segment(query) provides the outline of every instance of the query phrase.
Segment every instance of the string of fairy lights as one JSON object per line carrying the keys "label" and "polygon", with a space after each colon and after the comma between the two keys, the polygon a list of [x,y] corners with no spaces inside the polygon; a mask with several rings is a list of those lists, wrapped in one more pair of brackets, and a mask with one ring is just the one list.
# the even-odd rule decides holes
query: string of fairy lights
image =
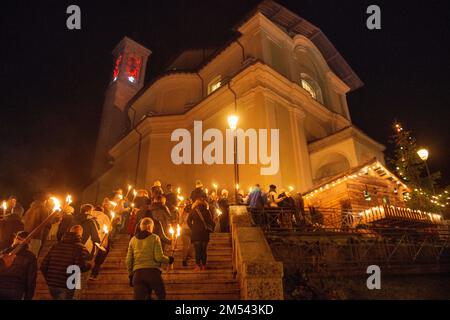
{"label": "string of fairy lights", "polygon": [[308,193],[306,193],[305,198],[307,199],[311,198],[315,196],[319,193],[330,189],[344,182],[363,176],[368,175],[370,171],[374,171],[383,170],[387,178],[394,180],[397,184],[405,189],[409,189],[406,184],[405,184],[398,178],[380,163],[381,162],[376,161],[375,163],[366,165],[362,168],[356,172],[348,174],[344,176],[330,182]]}

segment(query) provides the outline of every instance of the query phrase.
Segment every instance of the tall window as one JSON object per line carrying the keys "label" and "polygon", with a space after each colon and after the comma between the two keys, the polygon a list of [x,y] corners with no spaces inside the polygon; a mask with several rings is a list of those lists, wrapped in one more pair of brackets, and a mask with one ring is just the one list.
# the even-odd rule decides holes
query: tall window
{"label": "tall window", "polygon": [[313,78],[308,75],[304,73],[301,73],[300,81],[301,87],[309,93],[312,98],[321,103],[323,103],[322,95],[320,86],[318,84]]}
{"label": "tall window", "polygon": [[210,94],[220,88],[222,84],[221,77],[222,76],[216,76],[208,85],[208,94]]}
{"label": "tall window", "polygon": [[302,88],[306,90],[310,94],[313,99],[317,100],[317,96],[316,92],[313,87],[307,80],[303,79],[301,79],[301,82]]}

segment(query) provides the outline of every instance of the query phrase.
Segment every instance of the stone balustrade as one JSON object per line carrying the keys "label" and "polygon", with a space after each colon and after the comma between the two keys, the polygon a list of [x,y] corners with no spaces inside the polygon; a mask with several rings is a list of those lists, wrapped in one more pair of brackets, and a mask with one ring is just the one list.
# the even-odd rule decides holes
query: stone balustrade
{"label": "stone balustrade", "polygon": [[284,296],[283,293],[283,264],[275,260],[261,228],[252,226],[250,216],[245,206],[230,206],[230,221],[232,237],[233,259],[233,266],[234,270],[237,274],[237,278],[240,284],[240,289],[241,299],[248,300],[282,300]]}

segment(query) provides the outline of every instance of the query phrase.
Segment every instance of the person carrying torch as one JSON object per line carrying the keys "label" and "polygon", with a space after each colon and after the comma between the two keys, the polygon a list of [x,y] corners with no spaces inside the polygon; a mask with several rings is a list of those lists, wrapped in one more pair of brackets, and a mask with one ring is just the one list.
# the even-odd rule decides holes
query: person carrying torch
{"label": "person carrying torch", "polygon": [[52,213],[53,200],[49,199],[47,200],[45,193],[36,193],[33,201],[30,208],[26,212],[23,220],[25,232],[26,231],[30,233],[43,223],[45,221],[46,223],[40,228],[39,232],[34,232],[32,237],[29,242],[29,250],[34,253],[38,258],[40,250],[46,239],[52,223],[53,215],[51,220],[47,217]]}
{"label": "person carrying torch", "polygon": [[164,255],[160,239],[157,235],[153,233],[154,223],[151,218],[146,217],[141,220],[138,232],[130,241],[126,258],[127,268],[131,286],[133,287],[135,300],[151,300],[153,290],[159,300],[164,300],[166,296],[165,288],[163,280],[161,276],[161,264],[172,264],[175,258]]}
{"label": "person carrying torch", "polygon": [[111,219],[103,212],[101,207],[96,207],[94,211],[92,211],[92,215],[101,227],[99,230],[99,236],[100,242],[97,246],[98,251],[94,259],[94,266],[91,272],[89,280],[93,281],[97,280],[100,270],[101,266],[104,262],[109,253],[111,242],[110,233],[113,227]]}

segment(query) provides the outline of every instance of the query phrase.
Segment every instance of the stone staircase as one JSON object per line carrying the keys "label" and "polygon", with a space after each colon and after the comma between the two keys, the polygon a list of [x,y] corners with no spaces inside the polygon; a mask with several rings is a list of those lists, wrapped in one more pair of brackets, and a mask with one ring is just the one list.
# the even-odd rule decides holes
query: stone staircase
{"label": "stone staircase", "polygon": [[51,247],[52,245],[56,243],[56,240],[47,240],[42,249],[38,258],[38,268],[36,286],[35,294],[33,298],[35,300],[47,300],[52,299],[49,293],[47,285],[43,276],[39,269],[40,269],[41,264],[43,259],[46,255]]}
{"label": "stone staircase", "polygon": [[[163,268],[163,277],[166,289],[166,298],[173,300],[233,300],[240,299],[239,283],[234,277],[232,267],[231,235],[227,233],[213,233],[208,248],[208,269],[204,271],[194,271],[195,264],[194,259],[190,259],[187,267],[182,267],[182,244],[179,238],[175,252],[175,262],[172,270],[167,271],[166,267]],[[82,299],[91,300],[128,300],[133,299],[133,290],[129,285],[125,259],[128,246],[128,235],[119,235],[114,244],[103,266],[97,281],[88,281],[87,285],[81,295]],[[35,299],[49,299],[50,297],[42,275],[39,273]],[[48,251],[49,242],[42,251],[41,258]]]}

